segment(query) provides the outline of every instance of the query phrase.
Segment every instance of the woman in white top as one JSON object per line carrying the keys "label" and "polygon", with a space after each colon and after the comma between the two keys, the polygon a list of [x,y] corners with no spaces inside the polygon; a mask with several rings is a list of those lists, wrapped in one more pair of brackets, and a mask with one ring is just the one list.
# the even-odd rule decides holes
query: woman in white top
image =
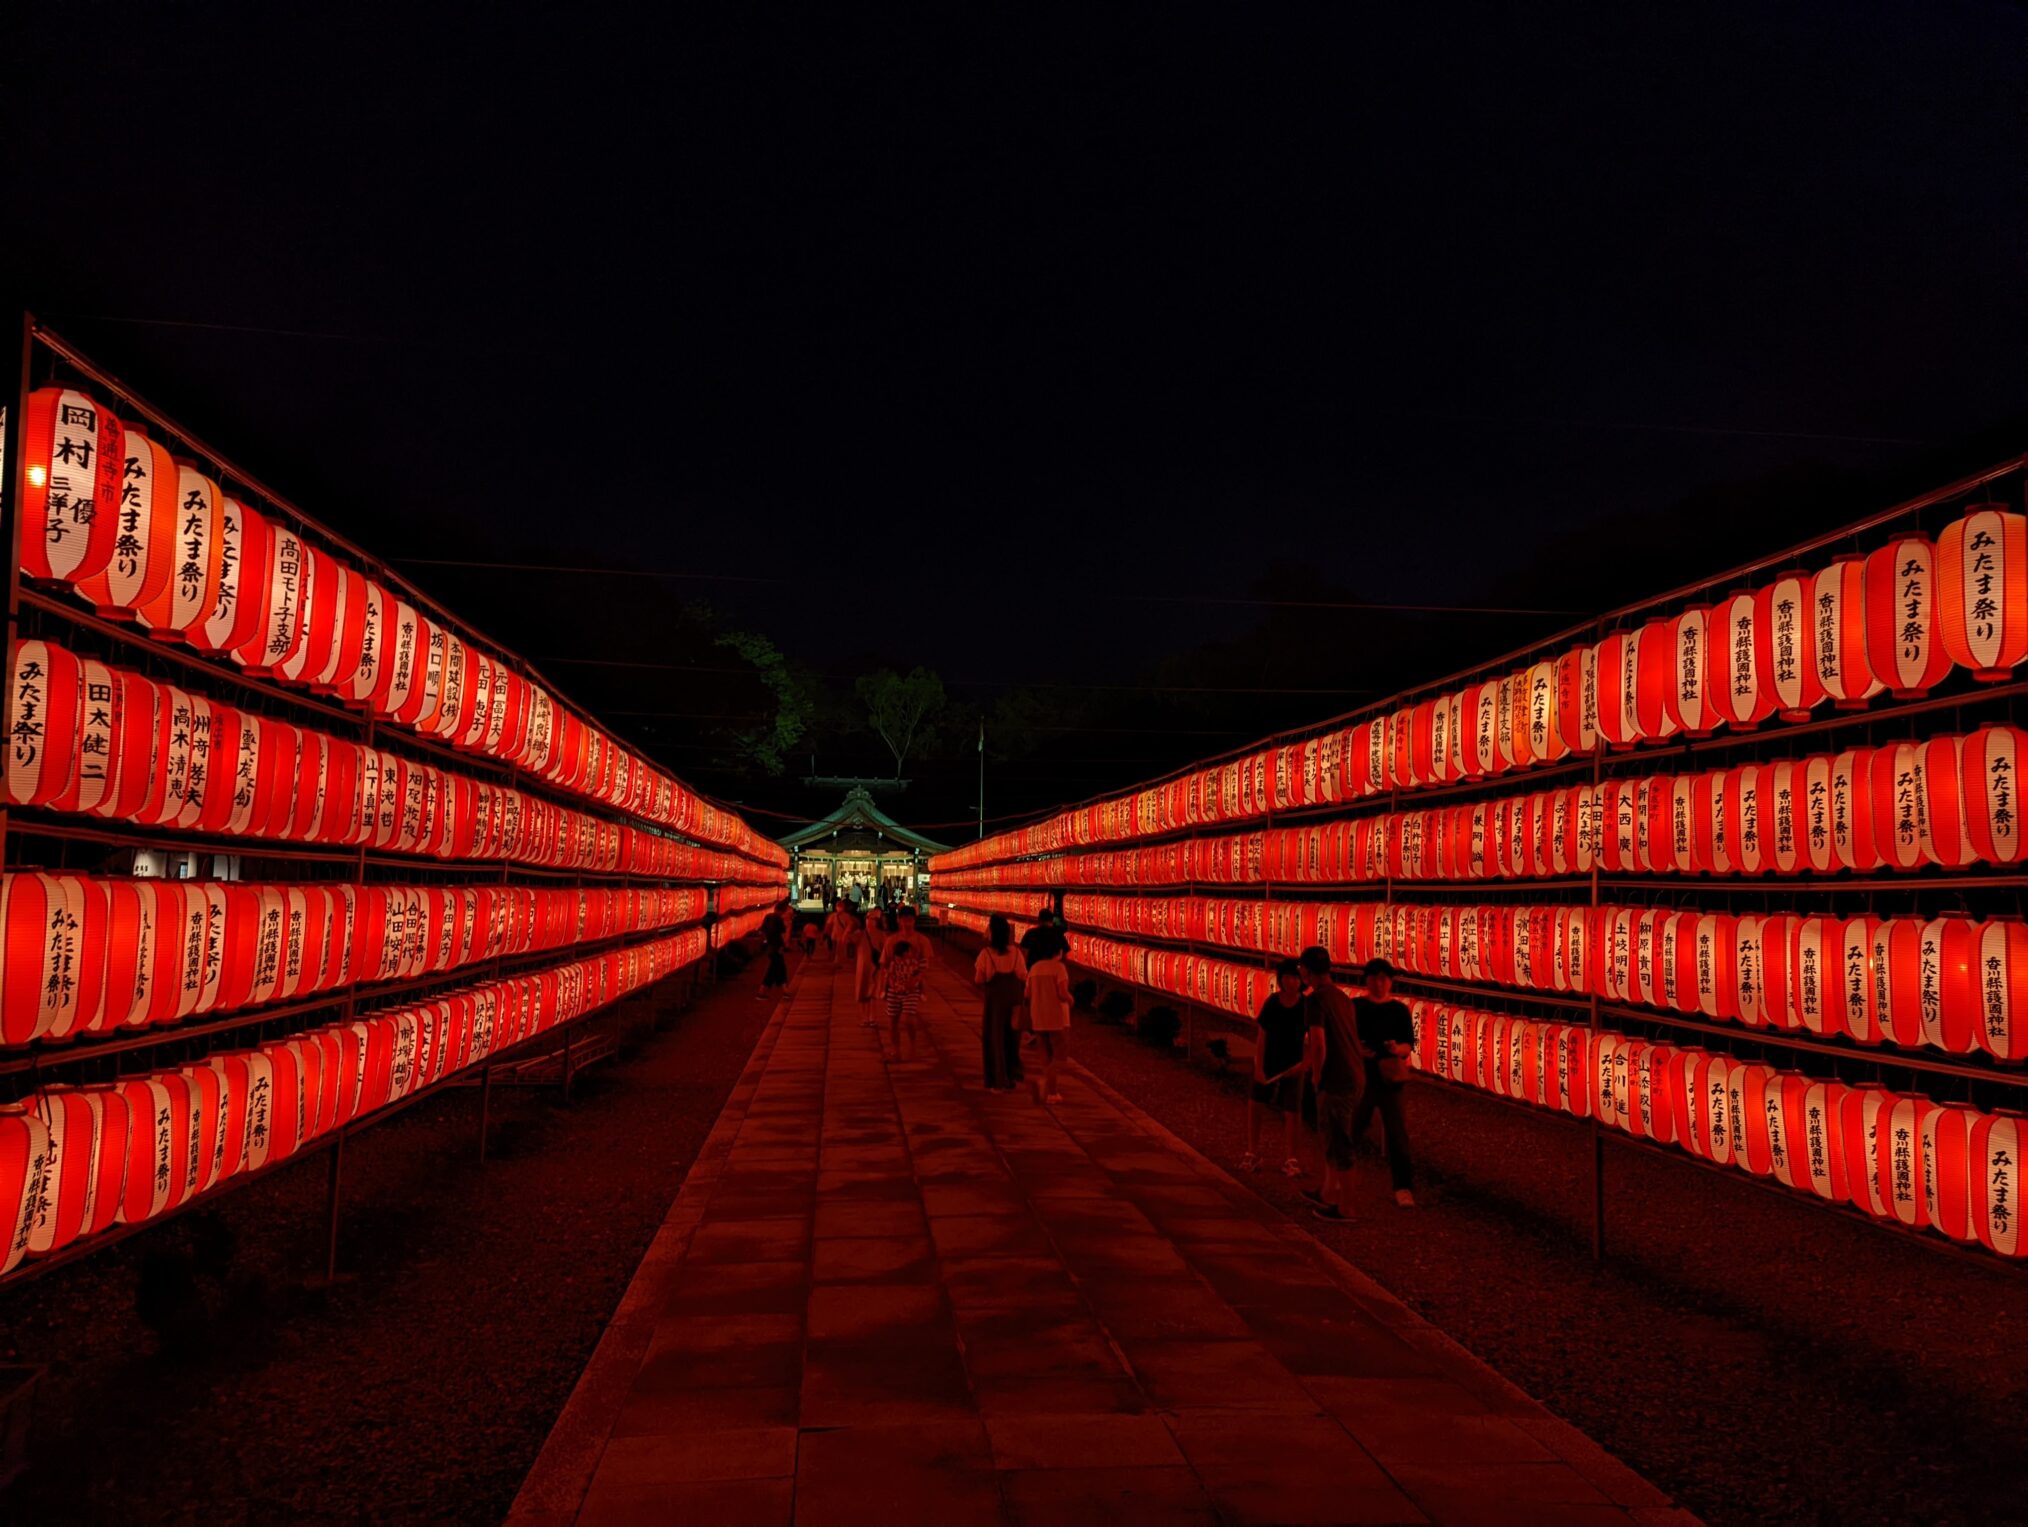
{"label": "woman in white top", "polygon": [[974,981],[984,991],[984,1011],[981,1031],[984,1080],[989,1091],[1010,1092],[1022,1078],[1016,1017],[1025,997],[1028,968],[1021,950],[1013,944],[1011,922],[997,913],[989,920],[988,943],[979,951],[974,968]]}

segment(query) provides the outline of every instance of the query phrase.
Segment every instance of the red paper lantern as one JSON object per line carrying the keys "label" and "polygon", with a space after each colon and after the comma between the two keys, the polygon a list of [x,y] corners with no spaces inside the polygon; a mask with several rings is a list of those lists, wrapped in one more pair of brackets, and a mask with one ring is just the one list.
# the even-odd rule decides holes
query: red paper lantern
{"label": "red paper lantern", "polygon": [[1974,1046],[1980,1010],[1980,928],[1968,918],[1955,916],[1933,919],[1921,928],[1919,959],[1919,996],[1922,1040],[1927,1045],[1957,1053],[1968,1053]]}
{"label": "red paper lantern", "polygon": [[62,387],[43,387],[29,394],[25,423],[26,491],[21,508],[21,570],[30,577],[82,581],[103,571],[112,557],[118,530],[117,516],[125,457],[120,421],[86,394]]}
{"label": "red paper lantern", "polygon": [[1811,578],[1808,585],[1817,677],[1824,691],[1839,709],[1860,709],[1885,687],[1871,667],[1867,646],[1865,560],[1855,555],[1839,558]]}
{"label": "red paper lantern", "polygon": [[160,480],[154,491],[166,495],[171,505],[171,534],[159,551],[166,570],[166,581],[140,601],[133,612],[151,636],[164,640],[186,640],[188,632],[201,625],[216,599],[220,568],[220,509],[215,487],[194,468],[172,460],[170,473]]}
{"label": "red paper lantern", "polygon": [[338,583],[331,638],[321,664],[305,672],[309,682],[321,690],[335,691],[343,701],[352,702],[355,680],[363,660],[366,626],[370,611],[376,610],[383,595],[361,574],[334,557],[330,560]]}
{"label": "red paper lantern", "polygon": [[114,687],[112,726],[108,741],[110,782],[93,813],[103,819],[128,820],[137,817],[146,799],[156,770],[156,687],[138,674],[122,671],[111,674]]}
{"label": "red paper lantern", "polygon": [[1885,682],[1895,698],[1920,697],[1944,677],[1951,663],[1939,629],[1935,547],[1925,536],[1909,535],[1890,542],[1867,557],[1865,578],[1867,655],[1873,672]]}
{"label": "red paper lantern", "polygon": [[1834,802],[1833,761],[1829,755],[1814,754],[1800,762],[1793,773],[1793,786],[1796,791],[1797,832],[1801,851],[1801,867],[1814,874],[1830,873],[1841,867],[1834,830]]}
{"label": "red paper lantern", "polygon": [[1768,788],[1771,772],[1762,766],[1749,764],[1726,772],[1724,784],[1724,850],[1729,856],[1734,873],[1748,875],[1762,874],[1769,864],[1769,835]]}
{"label": "red paper lantern", "polygon": [[2028,653],[2028,517],[2007,512],[1997,504],[1979,505],[1944,529],[1936,550],[1938,623],[1943,646],[1951,662],[1970,669],[1978,680],[1990,682],[2004,681]]}
{"label": "red paper lantern", "polygon": [[1801,813],[1804,783],[1798,765],[1785,760],[1765,766],[1762,775],[1766,790],[1765,857],[1768,867],[1781,874],[1793,873],[1803,865],[1802,826]]}
{"label": "red paper lantern", "polygon": [[1671,623],[1657,618],[1646,622],[1634,636],[1634,724],[1640,740],[1661,741],[1675,734],[1677,725],[1669,704],[1676,687],[1675,635]]}
{"label": "red paper lantern", "polygon": [[2028,1018],[2028,926],[2013,918],[1983,923],[1978,926],[1974,977],[1978,1017],[1975,1036],[1979,1047],[2003,1061],[2013,1061],[2028,1056],[2028,1034],[2023,1034],[2022,1025]]}
{"label": "red paper lantern", "polygon": [[1855,1206],[1882,1219],[1892,1215],[1879,1164],[1882,1147],[1889,1134],[1887,1124],[1896,1096],[1876,1085],[1848,1086],[1840,1102],[1839,1130],[1848,1198]]}
{"label": "red paper lantern", "polygon": [[1939,737],[1920,745],[1918,777],[1922,792],[1919,820],[1923,857],[1929,862],[1949,868],[1965,868],[1973,863],[1977,853],[1967,828],[1967,813],[1962,796],[1963,781],[1960,737]]}
{"label": "red paper lantern", "polygon": [[1872,951],[1876,1016],[1882,1038],[1897,1045],[1910,1048],[1923,1044],[1922,1011],[1922,923],[1910,918],[1889,918],[1874,923]]}
{"label": "red paper lantern", "polygon": [[44,1125],[45,1135],[40,1172],[29,1185],[28,1254],[39,1256],[63,1249],[79,1236],[97,1186],[98,1127],[100,1111],[85,1095],[66,1088],[50,1088],[30,1100],[29,1106]]}
{"label": "red paper lantern", "polygon": [[115,732],[117,694],[111,672],[103,663],[84,659],[80,669],[79,709],[76,739],[77,756],[69,784],[49,802],[51,809],[64,812],[96,811],[105,799],[113,778],[112,769],[117,760]]}
{"label": "red paper lantern", "polygon": [[1756,594],[1757,634],[1765,649],[1757,656],[1761,673],[1773,686],[1776,713],[1783,721],[1804,722],[1826,697],[1817,650],[1817,627],[1812,606],[1812,578],[1803,574],[1788,574]]}
{"label": "red paper lantern", "polygon": [[1572,648],[1557,660],[1555,667],[1559,728],[1566,746],[1572,753],[1589,753],[1598,745],[1598,689],[1596,679],[1597,648],[1588,644]]}
{"label": "red paper lantern", "polygon": [[1871,780],[1873,831],[1876,844],[1886,867],[1902,870],[1916,869],[1923,861],[1925,795],[1922,777],[1922,750],[1914,743],[1902,743],[1875,749],[1871,759]]}
{"label": "red paper lantern", "polygon": [[[243,603],[251,607],[259,600],[259,617],[250,636],[230,651],[233,658],[254,674],[285,673],[306,642],[305,605],[313,572],[309,565],[308,549],[293,528],[284,523],[272,524],[264,565],[247,560],[244,580],[248,585]],[[246,510],[250,541],[257,516]]]}
{"label": "red paper lantern", "polygon": [[1717,706],[1733,730],[1753,730],[1774,711],[1777,697],[1772,675],[1764,665],[1772,645],[1761,630],[1761,606],[1753,594],[1741,591],[1714,605],[1711,612],[1711,635],[1717,646]]}
{"label": "red paper lantern", "polygon": [[1738,917],[1734,926],[1733,1000],[1736,1014],[1740,1021],[1754,1027],[1766,1027],[1772,1020],[1769,1012],[1764,937],[1767,919],[1752,915]]}
{"label": "red paper lantern", "polygon": [[1874,826],[1872,784],[1873,749],[1862,748],[1841,753],[1832,758],[1830,770],[1830,803],[1832,844],[1840,866],[1867,872],[1878,868],[1882,861]]}
{"label": "red paper lantern", "polygon": [[1839,1132],[1844,1085],[1835,1081],[1810,1081],[1798,1092],[1784,1084],[1784,1103],[1792,1110],[1784,1132],[1791,1157],[1791,1175],[1796,1187],[1806,1187],[1818,1197],[1830,1202],[1848,1201],[1845,1156]]}
{"label": "red paper lantern", "polygon": [[[2028,1133],[2021,1115],[2011,1112],[1996,1112],[1975,1123],[1968,1148],[1972,1226],[1981,1244],[2000,1255],[2012,1258],[2028,1254],[2028,1239],[2020,1234],[2022,1150],[2028,1147]],[[6,1177],[0,1175],[0,1224],[4,1224]]]}
{"label": "red paper lantern", "polygon": [[0,1274],[16,1268],[28,1251],[32,1228],[39,1212],[39,1198],[49,1147],[47,1126],[37,1115],[20,1105],[0,1106],[0,1233],[6,1236],[0,1247]]}
{"label": "red paper lantern", "polygon": [[1633,747],[1642,738],[1637,717],[1638,641],[1636,633],[1613,632],[1596,644],[1594,661],[1598,700],[1597,730],[1610,750],[1622,751]]}
{"label": "red paper lantern", "polygon": [[1968,843],[1974,858],[1997,867],[2020,863],[2023,843],[2015,791],[2024,733],[2009,724],[1981,728],[1964,739],[1958,753],[1960,768],[1960,800]]}
{"label": "red paper lantern", "polygon": [[1727,719],[1719,703],[1717,666],[1711,647],[1709,611],[1702,606],[1686,610],[1669,623],[1674,652],[1671,680],[1667,694],[1668,711],[1676,726],[1691,737],[1706,737]]}
{"label": "red paper lantern", "polygon": [[1525,701],[1528,724],[1528,747],[1536,764],[1553,763],[1566,756],[1571,749],[1563,734],[1558,696],[1557,663],[1546,660],[1533,665],[1527,672]]}
{"label": "red paper lantern", "polygon": [[1890,1216],[1908,1228],[1923,1229],[1929,1225],[1921,1145],[1937,1103],[1918,1095],[1895,1098],[1876,1134],[1877,1191]]}
{"label": "red paper lantern", "polygon": [[103,614],[130,615],[161,597],[166,589],[177,554],[177,468],[168,450],[133,426],[123,428],[123,467],[116,509],[110,505],[103,511],[114,520],[111,556],[102,572],[77,579],[77,590]]}
{"label": "red paper lantern", "polygon": [[115,1224],[122,1205],[130,1144],[130,1125],[126,1100],[117,1086],[95,1085],[80,1090],[96,1109],[96,1152],[93,1164],[93,1181],[84,1217],[79,1224],[79,1238],[99,1234]]}
{"label": "red paper lantern", "polygon": [[265,629],[271,591],[270,567],[275,549],[274,528],[264,515],[219,492],[218,485],[190,467],[180,470],[185,504],[194,515],[208,501],[216,527],[214,576],[210,579],[212,595],[196,620],[184,629],[190,642],[204,651],[239,654],[242,648],[259,645]]}
{"label": "red paper lantern", "polygon": [[1919,1143],[1925,1218],[1931,1227],[1955,1240],[1970,1242],[1977,1238],[1973,1225],[1971,1145],[1973,1134],[1984,1116],[1977,1109],[1959,1102],[1936,1107],[1923,1116]]}
{"label": "red paper lantern", "polygon": [[33,640],[16,643],[13,655],[6,782],[9,802],[16,805],[43,805],[57,798],[69,785],[76,767],[76,750],[82,703],[82,668],[77,658],[60,646]]}

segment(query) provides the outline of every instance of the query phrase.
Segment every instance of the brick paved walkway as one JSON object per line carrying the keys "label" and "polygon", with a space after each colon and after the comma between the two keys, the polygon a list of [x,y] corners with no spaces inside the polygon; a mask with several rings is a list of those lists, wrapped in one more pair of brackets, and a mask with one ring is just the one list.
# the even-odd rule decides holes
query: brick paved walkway
{"label": "brick paved walkway", "polygon": [[933,966],[924,1010],[931,1042],[915,1064],[888,1065],[850,998],[849,979],[818,958],[798,974],[515,1505],[515,1527],[697,1520],[751,1523],[978,1523],[1637,1522],[1663,1527],[1693,1522],[1653,1487],[1532,1402],[1093,1078],[1072,1070],[1056,1110],[982,1089],[973,994],[945,968]]}

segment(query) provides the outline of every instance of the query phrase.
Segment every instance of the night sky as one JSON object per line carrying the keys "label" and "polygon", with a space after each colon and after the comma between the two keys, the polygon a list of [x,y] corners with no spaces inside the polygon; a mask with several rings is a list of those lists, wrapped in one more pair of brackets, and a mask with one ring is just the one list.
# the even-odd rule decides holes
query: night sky
{"label": "night sky", "polygon": [[[410,574],[698,785],[763,809],[821,814],[836,794],[729,770],[712,735],[756,707],[748,676],[605,666],[616,660],[714,666],[666,632],[674,610],[699,601],[837,682],[882,664],[934,666],[957,698],[988,710],[1017,685],[1059,707],[1034,745],[993,759],[995,816],[1125,784],[1568,624],[1557,615],[1383,614],[1313,605],[1362,601],[1593,612],[1759,553],[2024,446],[2023,12],[2001,4],[1193,8],[751,14],[753,7],[467,9],[448,22],[418,10],[186,5],[39,7],[34,36],[9,48],[6,280],[22,301],[308,511],[385,555],[683,575],[657,578],[409,566]],[[972,812],[976,755],[954,747],[917,770],[903,818],[946,821]],[[875,767],[878,745],[835,729],[818,740],[824,773]]]}

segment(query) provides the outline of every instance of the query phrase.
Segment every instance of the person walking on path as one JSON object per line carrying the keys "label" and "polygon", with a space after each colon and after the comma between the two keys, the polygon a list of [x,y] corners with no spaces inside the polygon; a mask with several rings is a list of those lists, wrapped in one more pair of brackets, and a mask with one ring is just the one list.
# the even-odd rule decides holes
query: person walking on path
{"label": "person walking on path", "polygon": [[861,935],[856,919],[848,912],[843,911],[843,903],[833,910],[838,923],[835,930],[830,935],[830,946],[833,966],[838,965],[842,961],[856,961],[856,947]]}
{"label": "person walking on path", "polygon": [[855,914],[857,957],[855,975],[855,992],[861,1011],[861,1021],[864,1026],[875,1027],[877,1023],[872,1004],[876,991],[880,953],[885,936],[876,914]]}
{"label": "person walking on path", "polygon": [[1020,940],[1021,951],[1031,970],[1054,951],[1062,940],[1061,932],[1053,925],[1053,915],[1049,907],[1045,906],[1038,912],[1037,919]]}
{"label": "person walking on path", "polygon": [[841,904],[834,902],[824,923],[824,932],[832,962],[836,963],[847,940],[850,917]]}
{"label": "person walking on path", "polygon": [[1413,1047],[1413,1022],[1407,1005],[1391,995],[1395,970],[1386,959],[1375,958],[1364,967],[1364,994],[1354,999],[1357,1036],[1364,1069],[1364,1086],[1349,1129],[1355,1144],[1364,1139],[1376,1110],[1383,1120],[1387,1153],[1396,1205],[1414,1207],[1412,1156],[1404,1109],[1409,1055]]}
{"label": "person walking on path", "polygon": [[[890,1059],[912,1061],[916,1058],[918,1019],[927,953],[918,935],[904,929],[894,933],[883,949],[880,978],[890,1029]],[[902,1038],[905,1032],[908,1052],[903,1055]]]}
{"label": "person walking on path", "polygon": [[789,902],[784,898],[763,920],[760,931],[767,960],[760,989],[756,996],[756,1000],[763,1000],[785,988],[788,983],[785,949],[788,937]]}
{"label": "person walking on path", "polygon": [[1322,1044],[1315,1060],[1318,1120],[1325,1137],[1325,1164],[1320,1191],[1304,1190],[1317,1218],[1331,1223],[1352,1220],[1353,1120],[1359,1105],[1362,1076],[1353,998],[1333,980],[1329,952],[1317,945],[1304,949],[1299,959]]}
{"label": "person walking on path", "polygon": [[981,1033],[984,1081],[989,1091],[1010,1092],[1022,1075],[1019,1059],[1019,1032],[1015,1026],[1018,1011],[1024,999],[1029,968],[1021,951],[1013,945],[1011,922],[1004,915],[995,914],[989,919],[987,944],[980,950],[974,965],[974,980],[984,993],[984,1009]]}
{"label": "person walking on path", "polygon": [[1043,959],[1029,967],[1026,990],[1029,1024],[1044,1058],[1041,1076],[1031,1079],[1031,1087],[1037,1103],[1054,1105],[1063,1101],[1057,1085],[1058,1067],[1066,1057],[1071,1005],[1069,977],[1058,946],[1050,945]]}
{"label": "person walking on path", "polygon": [[1283,1174],[1294,1179],[1303,1175],[1296,1148],[1304,1075],[1314,1067],[1313,1043],[1302,985],[1302,970],[1296,960],[1284,959],[1275,967],[1276,989],[1267,999],[1257,1017],[1253,1080],[1248,1103],[1247,1148],[1240,1169],[1250,1172],[1259,1168],[1260,1139],[1264,1118],[1271,1110],[1281,1115],[1284,1152]]}

